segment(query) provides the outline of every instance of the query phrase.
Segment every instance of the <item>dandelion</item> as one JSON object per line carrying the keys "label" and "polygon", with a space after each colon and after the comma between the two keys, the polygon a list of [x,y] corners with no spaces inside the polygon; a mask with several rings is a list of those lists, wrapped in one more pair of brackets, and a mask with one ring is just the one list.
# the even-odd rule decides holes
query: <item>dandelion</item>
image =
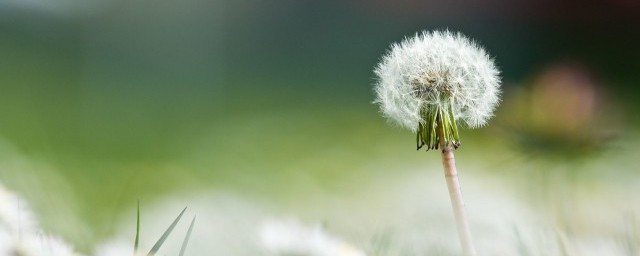
{"label": "dandelion", "polygon": [[380,106],[382,114],[391,121],[416,133],[417,150],[425,146],[427,150],[440,148],[448,187],[463,249],[467,255],[475,255],[465,214],[454,159],[453,150],[460,146],[460,138],[458,130],[458,123],[473,128],[484,126],[499,102],[500,88],[499,72],[492,60],[484,50],[460,33],[434,31],[420,33],[397,44],[393,44],[390,51],[384,56],[374,71],[378,78],[375,86],[376,98],[375,102]]}
{"label": "dandelion", "polygon": [[[428,149],[438,148],[440,140],[458,147],[460,142],[457,124],[459,120],[471,128],[483,126],[491,116],[499,100],[499,72],[491,59],[484,50],[459,33],[433,31],[419,34],[398,44],[392,45],[391,51],[384,57],[375,70],[378,80],[375,90],[377,95],[376,103],[380,105],[383,115],[396,123],[417,133],[419,149],[426,144]],[[442,123],[443,138],[437,136],[438,123]]]}

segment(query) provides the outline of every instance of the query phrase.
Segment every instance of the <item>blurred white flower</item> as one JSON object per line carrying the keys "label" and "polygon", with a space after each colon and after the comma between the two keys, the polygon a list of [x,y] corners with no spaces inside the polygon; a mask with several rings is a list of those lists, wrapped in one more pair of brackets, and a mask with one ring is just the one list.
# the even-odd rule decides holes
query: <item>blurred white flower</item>
{"label": "blurred white flower", "polygon": [[0,184],[0,228],[11,233],[32,232],[37,230],[37,224],[32,211],[27,203],[18,195],[6,189]]}
{"label": "blurred white flower", "polygon": [[[500,87],[499,72],[493,61],[483,49],[460,33],[434,31],[430,33],[426,31],[392,45],[391,49],[382,59],[374,71],[378,78],[375,88],[377,97],[375,101],[379,105],[384,116],[401,126],[418,133],[429,147],[433,146],[435,135],[425,134],[433,130],[438,120],[442,121],[445,129],[445,142],[459,143],[455,121],[460,120],[472,129],[484,125],[491,116],[499,101]],[[420,141],[417,147],[422,147]]]}
{"label": "blurred white flower", "polygon": [[267,221],[261,226],[260,235],[262,246],[272,255],[297,255],[320,256],[365,256],[364,252],[339,239],[328,234],[320,226],[310,227],[305,226],[295,220],[290,219],[282,221]]}
{"label": "blurred white flower", "polygon": [[[259,245],[257,230],[265,214],[265,209],[256,202],[247,200],[224,192],[207,190],[193,195],[184,195],[164,198],[157,202],[141,206],[141,218],[139,248],[142,255],[146,255],[171,222],[175,219],[180,209],[186,205],[189,209],[184,218],[176,227],[156,255],[178,255],[189,227],[188,217],[189,213],[196,213],[198,217],[188,243],[185,255],[262,255]],[[133,245],[136,229],[135,209],[131,208],[122,215],[123,219],[115,228],[116,232],[113,237],[100,243],[96,248],[93,255],[100,256],[120,256],[133,254]]]}
{"label": "blurred white flower", "polygon": [[116,240],[105,243],[98,246],[94,255],[97,256],[115,256],[130,255],[137,256],[132,254],[134,254],[134,250],[132,241],[122,239],[120,240]]}
{"label": "blurred white flower", "polygon": [[40,256],[69,256],[80,255],[75,253],[72,247],[59,238],[45,234],[39,227],[29,206],[20,196],[6,189],[0,184],[0,255]]}
{"label": "blurred white flower", "polygon": [[30,233],[20,236],[12,238],[14,240],[2,249],[3,255],[37,256],[75,256],[80,255],[74,252],[73,248],[58,237],[47,235],[43,233]]}

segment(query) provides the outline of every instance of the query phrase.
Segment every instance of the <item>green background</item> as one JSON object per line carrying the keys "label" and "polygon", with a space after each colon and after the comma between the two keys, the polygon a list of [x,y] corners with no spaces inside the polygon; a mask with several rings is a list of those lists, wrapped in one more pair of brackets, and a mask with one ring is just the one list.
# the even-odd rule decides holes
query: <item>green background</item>
{"label": "green background", "polygon": [[[487,3],[395,1],[306,1],[202,0],[77,1],[0,2],[0,181],[30,199],[45,226],[76,243],[84,251],[97,241],[113,234],[117,218],[131,215],[138,199],[147,204],[164,196],[202,189],[217,189],[270,201],[278,205],[290,205],[327,191],[341,195],[357,191],[363,179],[394,174],[401,165],[433,166],[429,171],[441,171],[436,153],[415,152],[414,135],[386,123],[373,103],[374,66],[391,44],[424,29],[447,29],[463,32],[485,47],[502,71],[504,95],[502,105],[488,127],[462,132],[463,147],[456,152],[461,165],[481,164],[489,175],[523,177],[544,176],[554,165],[578,184],[562,183],[558,186],[578,186],[600,182],[623,186],[625,180],[637,178],[638,106],[640,58],[639,5],[623,1],[611,2],[491,1]],[[599,104],[593,117],[579,124],[585,136],[558,132],[528,117],[530,109],[515,111],[516,95],[528,95],[538,76],[550,67],[567,64],[579,67],[588,78]],[[561,91],[547,102],[562,102],[570,91]],[[554,115],[555,109],[542,108],[542,115]],[[600,167],[592,167],[591,161],[605,162]],[[310,183],[316,184],[319,191],[307,188]]]}

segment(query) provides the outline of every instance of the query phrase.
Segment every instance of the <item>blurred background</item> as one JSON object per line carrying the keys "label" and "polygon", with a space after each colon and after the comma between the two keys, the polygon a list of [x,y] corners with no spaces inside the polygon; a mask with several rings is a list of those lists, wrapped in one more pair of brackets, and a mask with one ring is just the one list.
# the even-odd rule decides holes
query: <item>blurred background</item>
{"label": "blurred background", "polygon": [[[170,197],[177,203],[176,213],[184,206],[206,205],[215,211],[218,201],[198,198],[221,191],[259,204],[277,214],[293,215],[310,222],[322,222],[362,247],[378,236],[368,231],[393,229],[395,217],[414,216],[418,227],[431,227],[434,220],[421,217],[440,210],[447,239],[457,246],[438,153],[415,151],[414,135],[386,123],[373,103],[373,68],[392,43],[425,29],[448,29],[464,33],[485,47],[503,72],[503,102],[488,127],[462,132],[463,145],[456,153],[468,210],[477,238],[489,233],[493,223],[504,223],[507,236],[521,242],[520,226],[543,225],[559,237],[561,251],[580,251],[580,246],[597,244],[625,255],[637,255],[639,246],[640,190],[640,128],[639,117],[640,49],[640,3],[631,0],[573,1],[374,1],[144,0],[4,0],[0,2],[0,183],[24,196],[31,203],[44,227],[72,242],[81,252],[91,252],[95,245],[119,232],[120,223],[134,221],[136,202],[149,206]],[[515,209],[508,224],[501,216],[503,207]],[[519,251],[541,247],[534,236],[530,245],[517,246]],[[435,236],[430,228],[421,228],[418,234]],[[169,220],[176,215],[170,211],[158,213]],[[195,212],[203,220],[208,214]],[[404,207],[390,207],[392,201]]]}

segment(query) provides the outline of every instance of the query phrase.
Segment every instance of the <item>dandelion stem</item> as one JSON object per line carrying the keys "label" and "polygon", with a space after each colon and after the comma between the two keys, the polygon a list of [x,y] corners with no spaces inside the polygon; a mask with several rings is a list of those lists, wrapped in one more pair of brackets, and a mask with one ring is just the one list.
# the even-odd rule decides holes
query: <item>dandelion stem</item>
{"label": "dandelion stem", "polygon": [[453,153],[454,149],[452,144],[443,138],[444,134],[442,119],[447,117],[438,116],[437,121],[437,129],[441,150],[442,161],[446,180],[456,223],[461,244],[465,255],[468,256],[477,256],[473,245],[470,231],[468,221],[466,217],[465,210],[456,168],[454,155]]}

